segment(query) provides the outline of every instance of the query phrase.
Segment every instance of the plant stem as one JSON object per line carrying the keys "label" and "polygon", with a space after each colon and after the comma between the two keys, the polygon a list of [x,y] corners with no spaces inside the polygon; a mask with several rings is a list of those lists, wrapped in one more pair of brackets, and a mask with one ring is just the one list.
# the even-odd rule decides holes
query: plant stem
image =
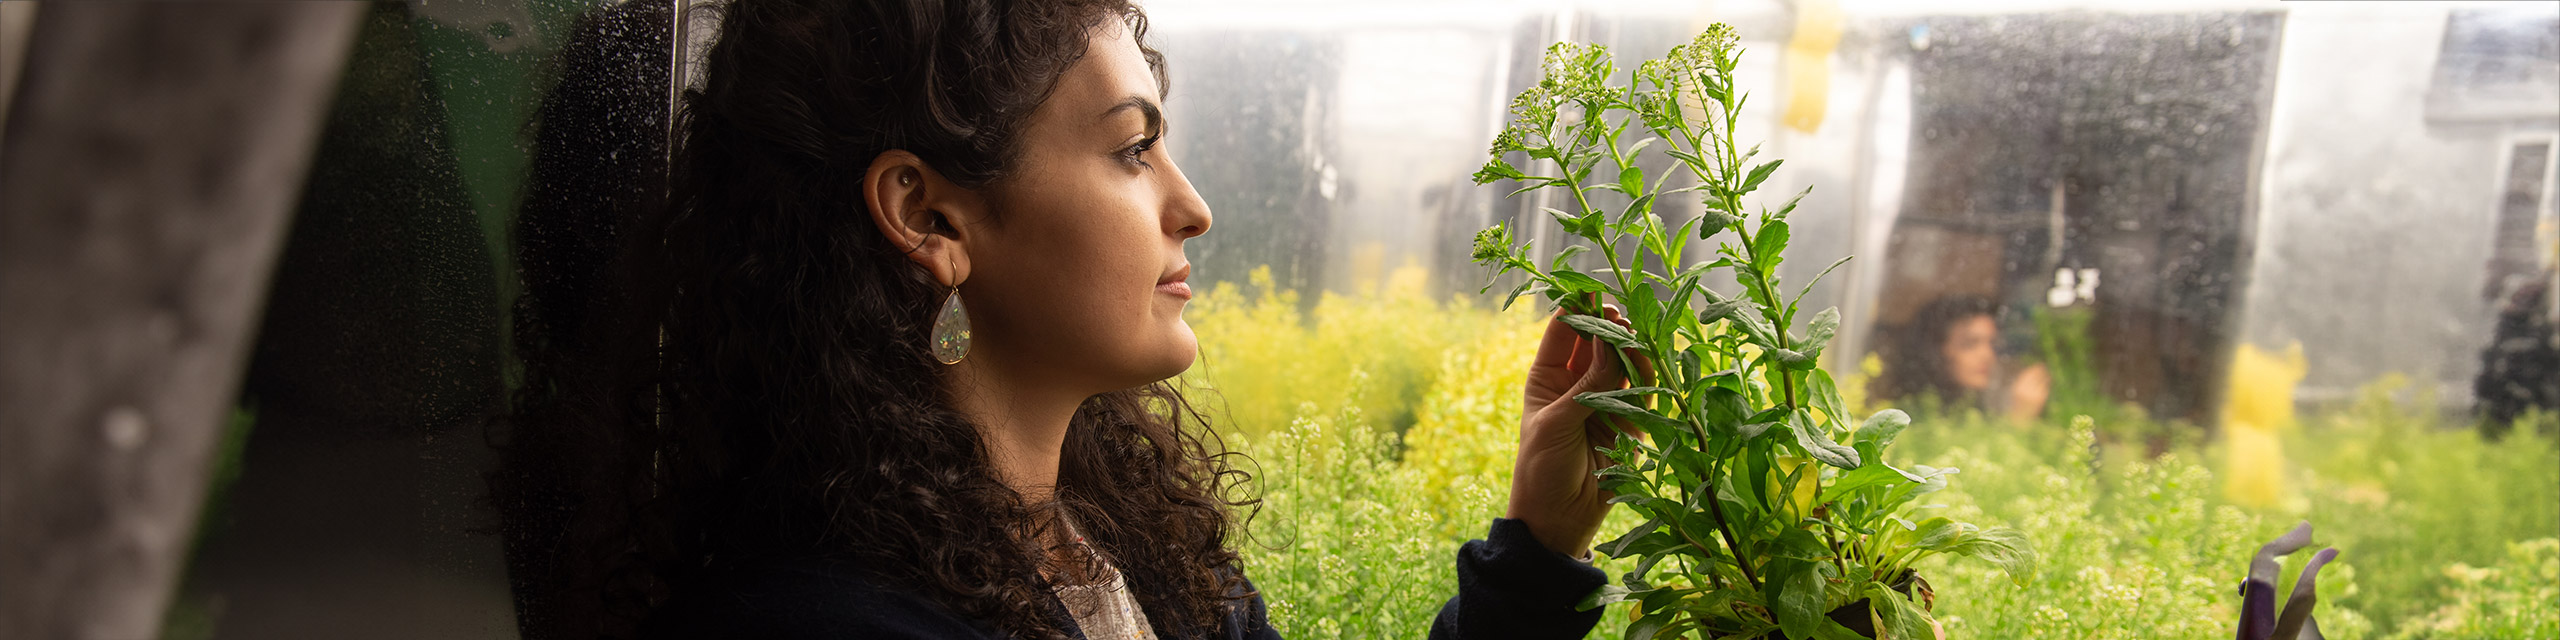
{"label": "plant stem", "polygon": [[1833,528],[1825,525],[1822,529],[1826,539],[1834,554],[1835,566],[1839,571],[1844,580],[1848,575],[1843,558],[1844,552]]}
{"label": "plant stem", "polygon": [[[1714,519],[1737,566],[1750,586],[1756,591],[1762,589],[1762,583],[1756,576],[1756,572],[1752,569],[1750,560],[1741,554],[1737,536],[1733,532],[1727,519],[1722,512],[1715,484],[1717,479],[1723,475],[1717,465],[1711,464],[1708,475],[1704,478],[1702,483],[1711,515]],[[1701,429],[1700,434],[1702,444],[1706,442],[1704,433]]]}

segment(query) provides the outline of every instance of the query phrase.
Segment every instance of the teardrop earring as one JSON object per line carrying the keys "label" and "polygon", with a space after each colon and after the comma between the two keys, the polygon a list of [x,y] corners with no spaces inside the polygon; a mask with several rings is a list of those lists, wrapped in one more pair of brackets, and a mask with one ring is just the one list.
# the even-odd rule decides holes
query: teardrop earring
{"label": "teardrop earring", "polygon": [[946,365],[956,364],[966,357],[970,349],[971,329],[966,312],[955,287],[940,309],[932,329],[932,350],[937,360]]}

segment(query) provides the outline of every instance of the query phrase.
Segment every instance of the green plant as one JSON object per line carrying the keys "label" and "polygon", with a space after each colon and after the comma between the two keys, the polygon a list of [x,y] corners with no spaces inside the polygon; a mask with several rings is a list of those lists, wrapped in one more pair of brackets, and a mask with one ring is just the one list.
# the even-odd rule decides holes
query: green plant
{"label": "green plant", "polygon": [[1419,473],[1396,462],[1396,437],[1373,430],[1355,403],[1331,415],[1308,415],[1260,435],[1233,434],[1230,444],[1253,453],[1263,503],[1248,543],[1242,549],[1245,567],[1268,603],[1272,625],[1294,638],[1403,638],[1430,620],[1454,583],[1453,552],[1459,542],[1427,534],[1441,529],[1438,514],[1417,504],[1425,494]]}
{"label": "green plant", "polygon": [[[2088,330],[2095,314],[2090,306],[2063,308],[2037,307],[2031,313],[2037,344],[2036,358],[2044,364],[2050,377],[2050,386],[2044,414],[2063,421],[2075,416],[2089,416],[2102,428],[2149,425],[2139,406],[2119,400],[2109,395],[2100,387],[2097,364],[2092,361],[2097,350]],[[2118,440],[2146,440],[2154,433],[2111,433]]]}
{"label": "green plant", "polygon": [[[2154,459],[2097,456],[2095,427],[2087,420],[2022,432],[1990,418],[1938,424],[1929,438],[1917,438],[1908,454],[1920,452],[1937,440],[1951,445],[1923,458],[1965,467],[1966,485],[1933,497],[1952,517],[1978,517],[2013,522],[2045,555],[2033,578],[2020,588],[1993,588],[2011,581],[2008,575],[1974,563],[1924,563],[1941,589],[1964,591],[1968,597],[1945,599],[1938,610],[1951,637],[2096,640],[2229,637],[2241,609],[2234,588],[2246,574],[2251,555],[2272,524],[2239,508],[2214,504],[2219,492],[2210,471],[2193,454],[2173,453]],[[2331,639],[2346,640],[2331,623],[2353,623],[2349,615],[2324,601],[2321,620]],[[2332,566],[2322,587],[2351,588],[2354,575],[2343,566]]]}
{"label": "green plant", "polygon": [[[1331,416],[1353,397],[1365,418],[1383,432],[1400,433],[1414,422],[1418,397],[1434,380],[1436,357],[1494,328],[1492,314],[1474,312],[1471,301],[1454,296],[1444,304],[1427,294],[1428,273],[1415,265],[1395,268],[1348,293],[1315,292],[1313,308],[1302,310],[1300,292],[1279,287],[1267,265],[1250,270],[1244,283],[1223,282],[1204,288],[1184,312],[1200,341],[1200,361],[1182,377],[1201,394],[1205,409],[1231,429],[1257,435],[1276,432],[1300,418]],[[1357,396],[1349,386],[1355,369],[1363,373]]]}
{"label": "green plant", "polygon": [[[2035,555],[2019,532],[1918,515],[1914,499],[1945,488],[1953,469],[1886,464],[1884,451],[1910,423],[1903,411],[1887,409],[1853,423],[1835,381],[1816,364],[1840,322],[1837,308],[1816,313],[1795,333],[1802,292],[1786,297],[1777,275],[1795,202],[1745,218],[1743,200],[1774,174],[1780,160],[1752,164],[1758,148],[1740,149],[1733,136],[1745,95],[1736,94],[1733,73],[1740,53],[1731,27],[1719,23],[1661,59],[1641,63],[1624,89],[1610,86],[1616,67],[1605,47],[1560,43],[1547,50],[1542,81],[1512,101],[1513,123],[1496,137],[1478,183],[1507,179],[1525,185],[1512,195],[1548,188],[1569,196],[1572,210],[1545,209],[1569,235],[1588,242],[1564,248],[1541,267],[1503,224],[1478,233],[1472,257],[1502,275],[1516,271],[1526,275],[1503,304],[1534,292],[1560,304],[1576,330],[1638,355],[1619,359],[1637,387],[1582,394],[1576,401],[1641,428],[1645,438],[1625,438],[1605,452],[1617,465],[1600,472],[1602,487],[1647,520],[1597,548],[1612,557],[1638,559],[1633,571],[1590,595],[1586,607],[1626,601],[1642,606],[1625,635],[1633,640],[1667,634],[1715,638],[1933,638],[1929,586],[1908,569],[1931,554],[1954,554],[1986,559],[2021,578],[2034,572]],[[1702,212],[1672,231],[1653,210],[1659,197],[1699,193]],[[1713,261],[1683,260],[1692,232],[1700,241],[1723,237]],[[1673,170],[1649,178],[1641,160],[1649,147],[1673,161]],[[1569,259],[1596,247],[1607,268],[1581,272]],[[1706,282],[1717,271],[1729,272],[1742,293],[1728,297]],[[1624,307],[1624,327],[1596,315],[1604,298]],[[1517,151],[1548,176],[1527,173],[1505,159]],[[1621,147],[1631,127],[1652,135]],[[1694,186],[1668,186],[1684,169]]]}
{"label": "green plant", "polygon": [[2507,545],[2507,558],[2496,567],[2478,568],[2456,563],[2443,572],[2452,583],[2446,590],[2450,603],[2404,627],[2394,640],[2422,638],[2469,639],[2560,638],[2560,594],[2560,539],[2544,538]]}
{"label": "green plant", "polygon": [[2497,441],[2485,438],[2465,420],[2444,415],[2433,397],[2417,392],[2407,378],[2393,375],[2363,386],[2350,402],[2304,419],[2301,428],[2287,435],[2284,448],[2297,462],[2289,465],[2287,484],[2300,487],[2299,511],[2284,516],[2310,518],[2323,527],[2324,542],[2340,547],[2369,580],[2348,603],[2360,607],[2385,629],[2402,629],[2434,614],[2458,583],[2448,566],[2494,566],[2507,556],[2510,543],[2560,535],[2560,442],[2528,429],[2516,429]]}
{"label": "green plant", "polygon": [[[2560,579],[2509,559],[2509,544],[2560,535],[2560,444],[2528,428],[2493,442],[2449,419],[2402,380],[2385,379],[2346,404],[2312,411],[2283,433],[2288,483],[2302,495],[2262,509],[2230,503],[2215,453],[2199,438],[2174,439],[2156,455],[2145,442],[2110,442],[2103,433],[2166,429],[2138,424],[2011,423],[1976,414],[1927,421],[1904,432],[1885,459],[1896,466],[1962,466],[1962,484],[1926,497],[1932,513],[1958,520],[2012,523],[2041,551],[2036,573],[2021,587],[1995,566],[1942,556],[1915,565],[1945,597],[1931,613],[1953,638],[2143,639],[2229,636],[2240,607],[2234,591],[2255,545],[2303,518],[2319,524],[2321,542],[2345,553],[2321,573],[2319,625],[2326,638],[2550,638],[2509,630],[2555,618],[2552,612],[2504,604],[2548,602]],[[1307,420],[1267,426],[1217,422],[1229,446],[1252,457],[1262,493],[1286,496],[1267,505],[1239,549],[1286,637],[1404,638],[1417,636],[1450,592],[1450,556],[1501,510],[1517,434],[1520,385],[1545,320],[1525,305],[1505,312],[1434,296],[1391,275],[1375,292],[1331,295],[1287,334],[1252,320],[1295,308],[1294,292],[1234,299],[1233,314],[1194,318],[1204,344],[1222,344],[1225,392],[1239,409],[1256,402]],[[1327,320],[1392,316],[1407,325],[1489,328],[1420,353],[1425,379],[1410,385],[1381,385],[1366,350],[1406,335],[1399,324]],[[1416,421],[1397,444],[1384,439],[1392,419],[1367,407],[1408,406]],[[1590,637],[1616,640],[1640,610],[1619,608]],[[1623,531],[1646,519],[1618,509],[1603,530]],[[1291,361],[1362,363],[1305,367],[1236,365]],[[1637,558],[1603,560],[1612,575],[1632,570]],[[1274,393],[1336,389],[1342,395],[1289,398]]]}

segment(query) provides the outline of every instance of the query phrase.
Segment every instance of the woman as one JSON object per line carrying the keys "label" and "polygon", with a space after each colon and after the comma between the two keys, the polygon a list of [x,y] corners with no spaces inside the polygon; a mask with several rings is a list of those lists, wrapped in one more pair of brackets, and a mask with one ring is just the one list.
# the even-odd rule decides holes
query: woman
{"label": "woman", "polygon": [[[1243,480],[1169,379],[1192,364],[1197,343],[1180,314],[1190,294],[1183,242],[1210,231],[1214,217],[1162,148],[1163,60],[1145,45],[1144,15],[1124,0],[998,1],[740,0],[722,9],[721,34],[705,58],[705,85],[685,96],[670,204],[625,234],[613,293],[526,303],[519,327],[527,369],[498,496],[507,511],[527,635],[782,638],[1277,638],[1228,538],[1251,503],[1234,495]],[[1625,384],[1598,344],[1551,320],[1530,374],[1508,515],[1457,554],[1458,591],[1430,627],[1434,638],[1580,638],[1601,615],[1573,605],[1606,579],[1587,559],[1607,503],[1592,474],[1607,461],[1593,452],[1622,433],[1569,398]]]}
{"label": "woman", "polygon": [[2002,386],[1999,376],[1998,329],[1995,319],[1996,304],[1979,296],[1957,295],[1937,299],[1924,306],[1900,327],[1898,338],[1884,342],[1880,354],[1885,369],[1870,382],[1870,397],[1886,400],[1913,399],[1938,402],[1944,408],[1973,407],[1994,408],[2013,420],[2032,420],[2042,413],[2051,380],[2043,364],[2030,365]]}

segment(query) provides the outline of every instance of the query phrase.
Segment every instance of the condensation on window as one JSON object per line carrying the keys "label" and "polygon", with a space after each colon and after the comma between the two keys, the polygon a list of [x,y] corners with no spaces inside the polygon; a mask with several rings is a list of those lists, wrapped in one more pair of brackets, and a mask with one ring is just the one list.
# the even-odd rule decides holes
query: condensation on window
{"label": "condensation on window", "polygon": [[[2073,366],[2075,402],[2132,405],[2153,418],[2213,425],[2235,352],[2300,350],[2303,373],[2285,401],[2333,405],[2374,380],[2397,375],[2450,411],[2468,411],[2499,383],[2502,313],[2550,316],[2555,273],[2554,143],[2560,120],[2560,7],[2406,3],[2102,2],[1650,2],[1585,4],[1163,0],[1146,4],[1171,77],[1169,150],[1216,213],[1215,231],[1189,243],[1199,287],[1244,282],[1266,267],[1274,287],[1351,293],[1418,272],[1433,299],[1476,294],[1483,273],[1468,261],[1468,237],[1498,221],[1531,228],[1543,255],[1569,245],[1542,224],[1548,202],[1470,180],[1513,95],[1537,80],[1541,52],[1558,39],[1607,44],[1625,65],[1661,54],[1714,21],[1734,24],[1744,44],[1742,136],[1788,162],[1749,206],[1774,206],[1806,188],[1783,278],[1801,285],[1839,254],[1858,258],[1811,289],[1807,307],[1840,306],[1845,327],[1827,365],[1845,374],[1932,343],[1914,325],[1955,300],[1992,308],[2004,366]],[[510,387],[508,310],[522,287],[574,292],[593,282],[515,279],[518,263],[609,251],[613,206],[642,201],[665,161],[668,101],[684,70],[668,0],[438,0],[374,5],[352,53],[279,265],[240,400],[220,451],[201,533],[167,622],[167,638],[513,637],[516,625],[504,546],[485,505],[483,419]],[[1694,203],[1664,203],[1669,225],[1698,214]]]}

